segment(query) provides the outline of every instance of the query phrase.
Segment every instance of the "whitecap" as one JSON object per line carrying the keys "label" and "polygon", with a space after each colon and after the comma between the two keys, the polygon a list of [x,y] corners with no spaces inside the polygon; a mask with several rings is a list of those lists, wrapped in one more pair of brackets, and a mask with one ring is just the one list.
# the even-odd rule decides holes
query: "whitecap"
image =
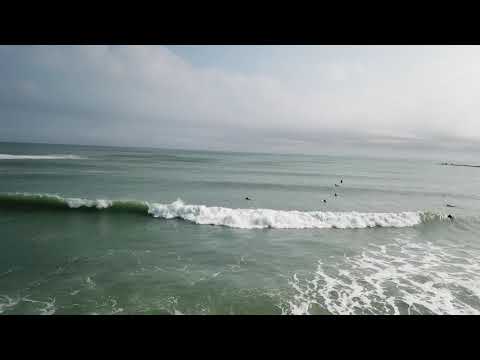
{"label": "whitecap", "polygon": [[348,212],[334,212],[312,211],[308,212],[295,210],[289,211],[266,209],[236,209],[220,207],[209,207],[202,205],[191,205],[185,204],[180,199],[170,204],[160,204],[156,203],[148,204],[148,213],[157,218],[171,219],[178,218],[198,224],[221,225],[234,228],[253,229],[273,228],[282,229],[345,228],[386,227],[408,227],[420,224],[423,216],[421,212],[374,213]]}
{"label": "whitecap", "polygon": [[75,155],[18,155],[4,154],[0,154],[0,160],[63,160],[61,159],[70,160],[78,160],[85,159],[85,158]]}

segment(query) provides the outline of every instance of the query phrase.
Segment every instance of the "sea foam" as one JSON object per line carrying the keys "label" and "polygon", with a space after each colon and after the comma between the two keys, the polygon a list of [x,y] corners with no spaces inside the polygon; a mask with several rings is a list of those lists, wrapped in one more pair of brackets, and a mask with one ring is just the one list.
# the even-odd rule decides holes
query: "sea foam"
{"label": "sea foam", "polygon": [[315,313],[315,308],[322,308],[333,314],[470,314],[480,314],[480,284],[479,280],[480,264],[478,253],[452,246],[440,246],[430,243],[404,237],[395,239],[392,243],[379,246],[372,244],[359,254],[352,256],[335,257],[329,265],[319,260],[311,274],[294,274],[289,282],[294,293],[286,298],[286,306],[281,306],[284,314],[303,315]]}
{"label": "sea foam", "polygon": [[157,218],[171,219],[178,218],[198,224],[221,225],[235,228],[252,229],[274,228],[281,229],[343,228],[350,228],[385,227],[408,227],[422,223],[422,212],[374,213],[348,212],[332,212],[314,211],[308,212],[295,210],[289,211],[266,209],[236,209],[220,207],[209,207],[202,205],[191,205],[185,204],[179,199],[171,204],[148,204],[148,213]]}
{"label": "sea foam", "polygon": [[71,209],[72,208],[89,207],[94,207],[98,209],[105,209],[111,207],[113,204],[113,202],[109,200],[102,199],[90,200],[78,198],[66,198],[65,201]]}

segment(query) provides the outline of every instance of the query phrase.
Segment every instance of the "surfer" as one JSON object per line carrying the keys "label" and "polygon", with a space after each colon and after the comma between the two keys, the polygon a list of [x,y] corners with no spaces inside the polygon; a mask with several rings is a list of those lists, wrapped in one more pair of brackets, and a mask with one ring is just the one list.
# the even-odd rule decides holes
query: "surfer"
{"label": "surfer", "polygon": [[343,184],[343,179],[341,179],[340,183]]}
{"label": "surfer", "polygon": [[453,222],[454,218],[450,213],[447,217],[451,220],[452,220]]}
{"label": "surfer", "polygon": [[327,202],[324,198],[323,201],[325,204]]}
{"label": "surfer", "polygon": [[336,192],[334,195],[336,198],[338,196]]}
{"label": "surfer", "polygon": [[252,200],[248,197],[245,197],[245,200]]}

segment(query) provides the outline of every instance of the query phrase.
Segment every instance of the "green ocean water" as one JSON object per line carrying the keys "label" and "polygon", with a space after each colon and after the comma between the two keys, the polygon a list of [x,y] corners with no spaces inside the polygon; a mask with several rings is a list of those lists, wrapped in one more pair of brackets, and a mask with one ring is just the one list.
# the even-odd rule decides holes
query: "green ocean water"
{"label": "green ocean water", "polygon": [[[476,314],[480,312],[480,217],[480,168],[441,166],[446,159],[435,154],[417,158],[399,158],[377,155],[284,155],[56,145],[0,143],[0,314],[395,314]],[[452,213],[454,221],[445,217]]]}

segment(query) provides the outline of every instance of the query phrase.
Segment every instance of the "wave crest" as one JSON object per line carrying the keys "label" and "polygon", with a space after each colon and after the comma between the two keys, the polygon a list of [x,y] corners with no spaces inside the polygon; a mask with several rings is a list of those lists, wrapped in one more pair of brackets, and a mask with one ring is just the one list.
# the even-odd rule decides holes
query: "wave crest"
{"label": "wave crest", "polygon": [[4,154],[0,154],[0,160],[52,160],[65,159],[76,160],[85,159],[81,157],[76,155],[16,155]]}
{"label": "wave crest", "polygon": [[377,213],[343,212],[329,212],[317,211],[307,212],[294,210],[286,211],[267,209],[236,209],[220,207],[209,207],[202,205],[191,205],[185,204],[179,199],[171,204],[149,204],[148,213],[155,217],[168,219],[179,218],[198,224],[221,225],[235,228],[252,229],[272,228],[283,229],[341,228],[339,229],[352,228],[383,227],[408,227],[422,223],[421,212]]}

